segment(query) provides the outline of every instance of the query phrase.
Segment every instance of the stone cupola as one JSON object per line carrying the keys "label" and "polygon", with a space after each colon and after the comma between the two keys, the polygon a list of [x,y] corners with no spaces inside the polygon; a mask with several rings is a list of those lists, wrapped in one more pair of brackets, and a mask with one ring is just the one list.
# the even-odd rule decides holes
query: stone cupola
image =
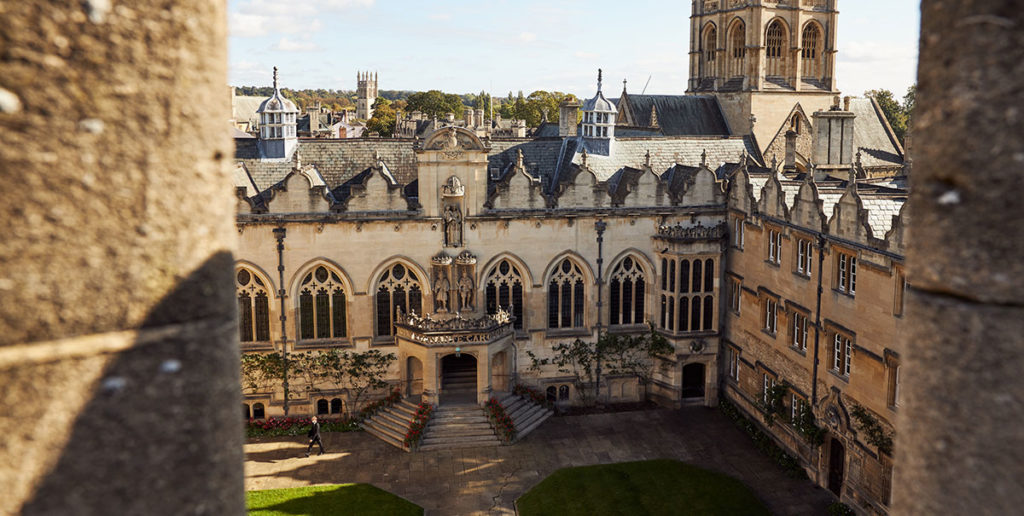
{"label": "stone cupola", "polygon": [[296,125],[298,110],[295,104],[282,95],[279,86],[278,68],[274,67],[273,77],[274,93],[261,103],[257,111],[260,122],[260,139],[259,144],[262,159],[290,159],[297,147]]}
{"label": "stone cupola", "polygon": [[581,136],[589,140],[609,140],[614,139],[614,132],[617,109],[614,103],[605,98],[602,92],[602,73],[599,68],[596,96],[585,101],[582,107],[583,116]]}

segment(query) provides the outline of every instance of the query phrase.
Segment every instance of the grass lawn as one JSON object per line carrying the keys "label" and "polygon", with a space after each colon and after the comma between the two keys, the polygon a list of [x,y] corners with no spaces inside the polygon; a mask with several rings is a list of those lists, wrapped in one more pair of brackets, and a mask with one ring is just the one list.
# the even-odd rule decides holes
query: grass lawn
{"label": "grass lawn", "polygon": [[673,460],[646,461],[559,469],[517,500],[519,512],[522,516],[556,515],[560,516],[581,515],[771,515],[769,511],[744,484],[733,478]]}
{"label": "grass lawn", "polygon": [[367,484],[330,485],[256,491],[246,492],[246,503],[249,514],[262,516],[283,515],[398,515],[423,515],[422,508],[402,498]]}

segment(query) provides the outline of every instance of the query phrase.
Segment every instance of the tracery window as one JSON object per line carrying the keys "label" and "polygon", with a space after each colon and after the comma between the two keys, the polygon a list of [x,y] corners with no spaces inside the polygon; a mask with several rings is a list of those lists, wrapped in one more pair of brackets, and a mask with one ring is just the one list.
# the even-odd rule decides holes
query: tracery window
{"label": "tracery window", "polygon": [[261,278],[249,270],[241,267],[236,274],[236,290],[239,306],[239,334],[241,342],[265,342],[270,340],[269,319],[269,302],[267,286]]}
{"label": "tracery window", "polygon": [[549,328],[583,328],[584,304],[584,277],[580,267],[569,259],[565,257],[555,269],[549,282],[548,299]]}
{"label": "tracery window", "polygon": [[745,38],[745,27],[743,23],[738,21],[730,27],[728,52],[729,60],[729,77],[744,76],[744,63],[746,43]]}
{"label": "tracery window", "polygon": [[610,325],[617,325],[638,324],[644,322],[645,314],[645,286],[646,280],[642,270],[634,258],[627,256],[613,269],[610,284]]}
{"label": "tracery window", "polygon": [[712,77],[716,76],[715,64],[717,51],[717,31],[714,25],[709,25],[705,32],[704,41],[704,52],[703,50],[704,65],[703,76],[708,77]]}
{"label": "tracery window", "polygon": [[784,26],[780,20],[774,20],[768,27],[766,34],[766,76],[784,76],[786,72],[786,53],[785,49],[786,33]]}
{"label": "tracery window", "polygon": [[805,27],[802,33],[802,47],[801,51],[802,61],[801,67],[803,76],[807,78],[818,78],[823,76],[821,68],[822,41],[821,32],[817,24],[812,22]]}
{"label": "tracery window", "polygon": [[494,267],[490,270],[486,278],[485,287],[486,309],[488,314],[496,314],[499,308],[510,311],[515,318],[514,329],[523,329],[523,323],[523,276],[519,269],[507,259],[503,259]]}
{"label": "tracery window", "polygon": [[298,299],[299,303],[299,340],[342,338],[346,337],[346,294],[339,276],[336,272],[321,265],[306,274],[301,283]]}
{"label": "tracery window", "polygon": [[420,281],[412,270],[401,264],[396,264],[382,273],[377,283],[378,287],[376,293],[376,333],[377,337],[393,335],[394,316],[399,309],[406,313],[413,312],[422,315],[422,289]]}

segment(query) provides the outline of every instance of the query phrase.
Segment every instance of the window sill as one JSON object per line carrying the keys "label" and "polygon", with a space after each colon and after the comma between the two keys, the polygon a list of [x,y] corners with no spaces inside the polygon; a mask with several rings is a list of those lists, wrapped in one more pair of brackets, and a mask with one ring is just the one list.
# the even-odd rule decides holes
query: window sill
{"label": "window sill", "polygon": [[837,288],[833,288],[833,292],[842,296],[847,297],[845,298],[855,299],[855,291],[853,292],[849,292],[841,290]]}
{"label": "window sill", "polygon": [[794,346],[790,345],[789,349],[805,357],[806,357],[806,349],[804,349]]}
{"label": "window sill", "polygon": [[388,336],[380,336],[374,337],[370,344],[373,346],[390,346],[397,345],[397,341],[395,336],[390,335]]}
{"label": "window sill", "polygon": [[327,348],[344,347],[353,347],[353,343],[347,338],[340,338],[336,339],[312,339],[300,340],[295,343],[295,349]]}
{"label": "window sill", "polygon": [[833,369],[829,369],[828,372],[833,376],[841,380],[846,383],[849,383],[850,380],[848,376],[840,374],[839,372]]}
{"label": "window sill", "polygon": [[621,334],[640,334],[645,333],[649,330],[647,325],[643,324],[630,324],[626,325],[608,325],[608,333]]}
{"label": "window sill", "polygon": [[776,269],[781,268],[781,262],[777,262],[773,261],[769,258],[764,261],[764,263]]}
{"label": "window sill", "polygon": [[762,328],[761,331],[764,334],[770,336],[773,340],[778,338],[777,337],[777,333],[765,328]]}
{"label": "window sill", "polygon": [[811,280],[811,275],[803,272],[798,271],[794,271],[793,274],[797,277],[803,280],[807,280],[807,281]]}
{"label": "window sill", "polygon": [[247,351],[258,351],[273,350],[273,345],[272,341],[247,341],[245,342],[240,342],[240,350],[244,352]]}
{"label": "window sill", "polygon": [[584,337],[591,336],[592,332],[585,328],[550,328],[545,331],[545,338],[568,337]]}

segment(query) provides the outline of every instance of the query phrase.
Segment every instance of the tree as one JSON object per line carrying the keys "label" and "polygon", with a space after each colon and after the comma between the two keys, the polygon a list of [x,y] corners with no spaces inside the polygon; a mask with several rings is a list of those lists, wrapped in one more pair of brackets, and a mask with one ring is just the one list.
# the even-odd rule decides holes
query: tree
{"label": "tree", "polygon": [[438,90],[432,90],[425,92],[418,92],[408,96],[406,109],[409,111],[419,111],[423,113],[428,117],[444,118],[449,113],[453,113],[456,118],[462,118],[464,114],[464,106],[459,95],[444,93]]}
{"label": "tree", "polygon": [[559,343],[552,347],[554,354],[552,358],[538,359],[531,351],[527,350],[528,355],[532,361],[531,370],[538,371],[545,365],[554,365],[560,373],[572,375],[575,393],[581,404],[588,406],[592,404],[591,391],[589,387],[594,383],[595,368],[597,357],[596,345],[577,339],[571,343]]}
{"label": "tree", "polygon": [[877,102],[898,140],[902,143],[904,140],[908,124],[908,114],[903,104],[896,100],[892,92],[885,89],[879,90],[870,90],[865,92],[865,96],[873,99]]}
{"label": "tree", "polygon": [[284,361],[282,355],[276,352],[270,353],[243,353],[241,357],[241,372],[243,387],[252,393],[263,393],[275,390],[284,378]]}
{"label": "tree", "polygon": [[373,104],[373,114],[366,124],[367,131],[374,132],[383,137],[392,137],[397,119],[397,114],[391,106],[391,102],[379,96]]}
{"label": "tree", "polygon": [[354,410],[361,408],[361,399],[371,390],[385,388],[388,384],[383,379],[389,367],[397,358],[394,353],[383,353],[375,348],[364,352],[346,352],[342,354],[341,361],[339,365],[343,372],[343,382],[349,393],[349,400],[348,411],[350,416]]}

